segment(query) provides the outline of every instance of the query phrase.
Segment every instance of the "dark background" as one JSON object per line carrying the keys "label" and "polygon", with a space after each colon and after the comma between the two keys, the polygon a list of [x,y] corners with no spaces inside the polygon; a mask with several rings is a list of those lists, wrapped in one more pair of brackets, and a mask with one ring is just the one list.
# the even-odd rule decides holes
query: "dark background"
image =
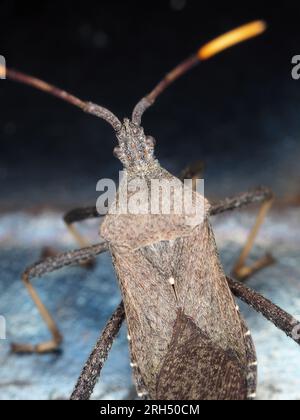
{"label": "dark background", "polygon": [[[161,96],[155,107],[147,112],[143,122],[146,132],[157,138],[157,156],[168,169],[176,173],[191,161],[202,159],[206,162],[206,187],[210,196],[232,194],[258,184],[271,185],[280,198],[292,198],[299,195],[300,117],[300,83],[291,79],[291,57],[300,53],[300,6],[288,1],[271,7],[265,3],[242,2],[239,6],[226,2],[226,6],[190,0],[140,1],[29,2],[8,0],[1,2],[0,53],[6,57],[7,65],[37,76],[66,89],[84,99],[92,100],[109,108],[121,118],[129,115],[137,101],[152,88],[168,70],[199,48],[202,44],[223,32],[254,19],[265,18],[270,25],[266,35],[239,46],[218,56],[189,73]],[[53,206],[65,207],[93,203],[96,197],[95,186],[100,177],[116,177],[120,164],[111,154],[115,144],[114,133],[105,123],[45,94],[9,81],[0,81],[1,108],[0,117],[0,210],[32,209]]]}

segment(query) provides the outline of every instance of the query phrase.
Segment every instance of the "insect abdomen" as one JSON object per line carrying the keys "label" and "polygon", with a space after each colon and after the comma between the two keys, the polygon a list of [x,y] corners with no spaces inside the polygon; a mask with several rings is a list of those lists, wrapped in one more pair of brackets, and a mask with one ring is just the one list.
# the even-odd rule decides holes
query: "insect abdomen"
{"label": "insect abdomen", "polygon": [[194,322],[179,309],[177,318],[174,328],[172,340],[158,377],[155,399],[180,400],[243,400],[247,398],[247,385],[244,368],[238,361],[237,355],[231,351],[225,351],[219,347],[208,337],[197,328]]}
{"label": "insect abdomen", "polygon": [[164,241],[133,250],[112,246],[111,250],[124,299],[129,333],[131,340],[132,358],[138,367],[151,399],[247,399],[247,356],[243,328],[234,300],[228,286],[219,261],[210,224],[206,223],[193,230],[189,236],[171,241]]}

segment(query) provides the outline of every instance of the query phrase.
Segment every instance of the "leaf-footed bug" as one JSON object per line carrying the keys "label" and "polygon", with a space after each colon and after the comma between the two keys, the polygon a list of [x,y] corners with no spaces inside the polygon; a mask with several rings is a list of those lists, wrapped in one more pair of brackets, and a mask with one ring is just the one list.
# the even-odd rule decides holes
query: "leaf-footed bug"
{"label": "leaf-footed bug", "polygon": [[[220,263],[212,229],[209,222],[209,216],[258,202],[264,203],[245,247],[234,269],[234,275],[242,281],[258,270],[274,262],[271,256],[267,255],[249,268],[245,263],[260,227],[273,200],[272,193],[267,189],[259,189],[213,205],[198,193],[193,194],[203,205],[204,217],[192,226],[187,222],[187,214],[148,214],[144,215],[107,213],[101,227],[101,234],[105,242],[78,250],[58,255],[36,264],[25,271],[23,281],[52,334],[51,341],[35,345],[14,344],[13,351],[20,353],[43,353],[56,350],[63,340],[53,319],[44,306],[30,282],[34,278],[68,265],[90,260],[104,251],[110,250],[124,300],[112,316],[82,372],[71,398],[75,400],[89,398],[113,342],[125,317],[128,325],[128,335],[133,369],[139,396],[144,398],[174,400],[241,400],[254,399],[256,390],[257,362],[251,335],[240,314],[233,295],[243,300],[300,344],[294,333],[297,321],[285,312],[241,283],[226,277]],[[141,126],[142,115],[165,89],[178,78],[198,63],[211,57],[229,47],[260,34],[265,30],[265,22],[257,21],[241,27],[224,35],[209,43],[170,72],[134,109],[131,120],[126,119],[123,123],[110,111],[98,105],[84,101],[43,81],[13,70],[6,69],[7,78],[30,85],[47,92],[107,121],[115,130],[119,145],[115,150],[115,154],[123,164],[127,178],[140,177],[148,183],[152,179],[164,179],[172,181],[177,179],[160,166],[154,155],[154,141],[152,137],[146,136]],[[87,244],[71,224],[77,221],[100,216],[94,207],[75,210],[64,216],[70,230],[83,246]],[[115,200],[118,201],[123,187],[122,182]]]}

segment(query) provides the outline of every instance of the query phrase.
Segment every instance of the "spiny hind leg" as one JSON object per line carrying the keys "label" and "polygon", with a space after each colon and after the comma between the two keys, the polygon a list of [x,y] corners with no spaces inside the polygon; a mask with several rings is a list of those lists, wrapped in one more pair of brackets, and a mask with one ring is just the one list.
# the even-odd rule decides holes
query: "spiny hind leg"
{"label": "spiny hind leg", "polygon": [[103,243],[79,250],[66,252],[49,258],[30,267],[24,272],[22,279],[33,301],[38,309],[50,332],[52,337],[51,341],[44,342],[36,345],[26,344],[12,344],[12,351],[16,353],[47,353],[57,350],[62,341],[62,336],[53,318],[41,300],[35,289],[31,283],[32,279],[40,277],[45,274],[55,271],[63,267],[75,264],[78,264],[83,261],[87,261],[104,252],[107,250],[107,243]]}
{"label": "spiny hind leg", "polygon": [[70,398],[72,400],[89,400],[93,392],[95,386],[104,364],[107,359],[108,355],[113,343],[119,332],[123,322],[125,319],[125,312],[123,302],[121,302],[106,325],[99,338],[92,352],[84,366]]}
{"label": "spiny hind leg", "polygon": [[[240,282],[227,277],[227,281],[231,291],[236,297],[244,302],[266,318],[267,320],[271,322],[279,329],[284,332],[287,336],[291,338],[300,346],[300,322],[282,309],[261,295]],[[256,387],[256,380],[257,362],[255,356],[255,349],[252,350],[251,345],[252,340],[250,331],[244,329],[244,334],[246,342],[248,358],[248,399],[255,399],[256,395],[253,391]],[[245,325],[243,322],[243,326],[245,329]]]}
{"label": "spiny hind leg", "polygon": [[253,264],[249,266],[246,263],[262,225],[274,201],[273,194],[268,188],[261,188],[260,189],[242,194],[236,197],[226,199],[212,206],[210,214],[213,215],[219,214],[224,212],[242,208],[251,204],[258,203],[262,203],[260,210],[255,223],[249,235],[245,245],[233,269],[232,275],[240,281],[244,281],[260,270],[275,263],[275,259],[269,254],[267,254],[258,260]]}
{"label": "spiny hind leg", "polygon": [[276,305],[269,300],[265,298],[261,295],[248,287],[244,284],[240,282],[227,277],[227,281],[231,291],[235,296],[250,306],[256,311],[264,316],[267,320],[271,322],[279,329],[284,332],[287,336],[291,338],[300,346],[300,322],[292,316]]}
{"label": "spiny hind leg", "polygon": [[[93,392],[96,383],[101,373],[103,367],[113,343],[118,334],[125,319],[125,311],[123,302],[122,301],[111,317],[101,334],[93,350],[83,368],[70,399],[73,400],[89,400]],[[128,339],[131,355],[131,366],[136,384],[137,393],[139,398],[143,399],[147,399],[148,394],[138,367],[132,356],[131,342],[131,338],[128,331]]]}

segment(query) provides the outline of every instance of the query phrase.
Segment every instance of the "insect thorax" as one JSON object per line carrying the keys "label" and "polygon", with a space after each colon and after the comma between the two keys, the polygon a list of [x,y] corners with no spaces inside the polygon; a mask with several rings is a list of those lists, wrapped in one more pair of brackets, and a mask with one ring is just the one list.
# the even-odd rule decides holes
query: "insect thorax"
{"label": "insect thorax", "polygon": [[134,171],[140,171],[142,172],[146,169],[156,164],[154,153],[155,142],[153,138],[145,135],[143,128],[133,123],[132,121],[125,119],[121,129],[117,134],[119,145],[115,148],[114,152],[117,158],[121,161],[125,168]]}

